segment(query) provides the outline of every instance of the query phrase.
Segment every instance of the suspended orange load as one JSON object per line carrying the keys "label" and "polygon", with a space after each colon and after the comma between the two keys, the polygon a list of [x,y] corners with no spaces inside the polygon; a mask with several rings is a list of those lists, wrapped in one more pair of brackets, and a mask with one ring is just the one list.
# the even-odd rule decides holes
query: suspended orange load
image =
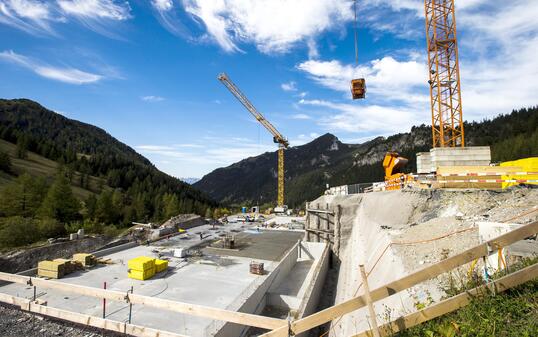
{"label": "suspended orange load", "polygon": [[[351,79],[351,91],[353,100],[360,99],[364,99],[366,91],[366,84],[364,78],[357,79]],[[353,8],[355,16],[354,21],[354,29],[355,51],[355,62],[357,67],[359,65],[358,56],[358,39],[357,16],[357,5],[355,0],[354,3],[354,8]]]}
{"label": "suspended orange load", "polygon": [[361,79],[353,79],[351,82],[351,89],[352,97],[354,100],[359,99],[363,99],[365,98],[366,88],[365,79],[363,78],[359,78]]}

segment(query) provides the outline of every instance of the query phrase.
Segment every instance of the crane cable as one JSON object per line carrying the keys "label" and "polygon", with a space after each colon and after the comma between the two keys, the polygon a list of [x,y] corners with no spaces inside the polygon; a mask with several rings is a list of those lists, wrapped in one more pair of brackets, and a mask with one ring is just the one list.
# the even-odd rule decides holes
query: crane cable
{"label": "crane cable", "polygon": [[354,32],[355,52],[355,61],[357,67],[358,65],[358,41],[357,14],[357,0],[354,0],[353,4],[354,18]]}

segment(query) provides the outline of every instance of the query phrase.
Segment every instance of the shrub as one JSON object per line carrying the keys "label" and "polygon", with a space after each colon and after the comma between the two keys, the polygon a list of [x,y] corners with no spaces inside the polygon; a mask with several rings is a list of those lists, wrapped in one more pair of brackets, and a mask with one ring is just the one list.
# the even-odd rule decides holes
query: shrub
{"label": "shrub", "polygon": [[14,247],[29,244],[38,241],[40,237],[39,230],[35,220],[18,216],[14,217],[6,218],[2,220],[2,227],[0,231],[0,244],[5,247]]}

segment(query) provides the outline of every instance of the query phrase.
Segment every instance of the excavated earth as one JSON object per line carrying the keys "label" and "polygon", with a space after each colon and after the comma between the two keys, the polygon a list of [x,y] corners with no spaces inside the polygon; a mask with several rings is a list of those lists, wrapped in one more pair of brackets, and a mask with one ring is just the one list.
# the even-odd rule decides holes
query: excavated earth
{"label": "excavated earth", "polygon": [[119,334],[86,327],[65,322],[60,322],[36,315],[24,312],[14,307],[8,306],[0,305],[0,336],[5,337],[20,337],[24,336],[31,337],[35,336],[44,337],[98,337],[103,336],[116,337],[125,336]]}

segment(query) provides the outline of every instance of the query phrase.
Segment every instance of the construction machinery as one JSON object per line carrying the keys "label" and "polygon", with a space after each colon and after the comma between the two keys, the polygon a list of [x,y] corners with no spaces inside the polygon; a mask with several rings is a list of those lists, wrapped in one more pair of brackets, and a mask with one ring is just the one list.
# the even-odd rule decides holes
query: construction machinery
{"label": "construction machinery", "polygon": [[241,103],[255,118],[260,123],[270,132],[273,137],[273,141],[278,144],[278,180],[277,205],[278,207],[287,208],[285,205],[284,194],[284,150],[289,147],[289,142],[254,106],[248,99],[230,79],[225,73],[221,73],[218,78]]}
{"label": "construction machinery", "polygon": [[385,190],[396,190],[401,189],[403,185],[408,179],[408,175],[401,172],[402,168],[408,163],[408,159],[400,156],[397,152],[387,152],[384,158],[383,162],[383,166],[385,173]]}
{"label": "construction machinery", "polygon": [[461,94],[458,50],[457,41],[456,24],[454,0],[425,0],[425,10],[429,79],[431,103],[433,147],[465,147],[464,136],[464,129]]}

